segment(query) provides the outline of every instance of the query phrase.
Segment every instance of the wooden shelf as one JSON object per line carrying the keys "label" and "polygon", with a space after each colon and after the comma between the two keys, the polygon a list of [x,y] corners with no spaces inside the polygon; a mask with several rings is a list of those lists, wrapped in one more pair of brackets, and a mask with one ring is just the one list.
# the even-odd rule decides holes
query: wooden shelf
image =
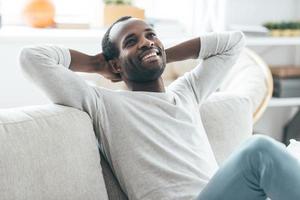
{"label": "wooden shelf", "polygon": [[247,37],[246,42],[247,42],[247,46],[285,46],[296,45],[300,45],[300,37],[271,37],[268,36],[264,37]]}
{"label": "wooden shelf", "polygon": [[300,97],[294,98],[279,98],[273,97],[270,101],[268,105],[268,107],[285,107],[296,106],[300,106]]}

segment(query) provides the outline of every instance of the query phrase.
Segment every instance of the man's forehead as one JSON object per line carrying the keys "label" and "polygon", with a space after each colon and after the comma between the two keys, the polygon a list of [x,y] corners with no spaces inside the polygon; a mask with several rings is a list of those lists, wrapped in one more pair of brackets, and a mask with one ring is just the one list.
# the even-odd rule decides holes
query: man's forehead
{"label": "man's forehead", "polygon": [[116,23],[113,27],[110,32],[110,39],[113,41],[115,41],[122,38],[123,37],[128,34],[139,30],[142,29],[142,30],[147,29],[152,27],[144,21],[136,18],[130,18],[130,19]]}

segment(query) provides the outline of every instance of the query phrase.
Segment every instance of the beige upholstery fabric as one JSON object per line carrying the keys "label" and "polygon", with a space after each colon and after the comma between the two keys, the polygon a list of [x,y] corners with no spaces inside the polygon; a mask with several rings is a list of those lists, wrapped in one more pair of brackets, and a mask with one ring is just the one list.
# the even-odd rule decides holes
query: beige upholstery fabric
{"label": "beige upholstery fabric", "polygon": [[250,58],[248,54],[244,51],[239,58],[237,62],[238,64],[231,70],[229,75],[227,76],[220,89],[222,91],[226,91],[233,92],[239,95],[250,96],[251,102],[253,105],[253,112],[259,106],[260,102],[264,95],[266,90],[266,85],[264,81],[264,73],[262,73],[261,68]]}
{"label": "beige upholstery fabric", "polygon": [[210,143],[214,153],[217,161],[220,166],[236,148],[243,142],[252,135],[252,107],[251,103],[248,98],[232,94],[224,93],[220,92],[213,95],[201,106],[200,110],[203,123],[205,129]]}
{"label": "beige upholstery fabric", "polygon": [[227,77],[220,88],[221,91],[231,92],[238,95],[247,96],[252,104],[252,111],[254,115],[255,122],[259,116],[255,116],[258,114],[262,114],[267,105],[266,103],[270,100],[272,92],[273,87],[272,81],[272,77],[270,71],[268,67],[257,54],[252,51],[246,48],[242,53],[233,69]]}
{"label": "beige upholstery fabric", "polygon": [[0,200],[39,200],[44,199],[49,200],[53,199],[74,200],[104,200],[108,199],[101,169],[99,156],[91,121],[87,114],[76,109],[54,105],[38,106],[16,109],[0,110]]}

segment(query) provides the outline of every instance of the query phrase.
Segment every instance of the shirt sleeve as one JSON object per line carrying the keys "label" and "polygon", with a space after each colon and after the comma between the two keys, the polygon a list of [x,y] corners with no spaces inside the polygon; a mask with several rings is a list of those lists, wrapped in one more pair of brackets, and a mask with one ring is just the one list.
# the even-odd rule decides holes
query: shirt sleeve
{"label": "shirt sleeve", "polygon": [[53,103],[73,107],[83,111],[87,112],[92,119],[96,118],[97,112],[97,108],[102,97],[94,88],[90,86],[78,75],[69,69],[71,59],[70,50],[62,47],[47,45],[42,46],[26,47],[21,51],[20,58],[20,62],[22,70],[29,79],[34,82],[37,86],[43,90]]}
{"label": "shirt sleeve", "polygon": [[185,74],[177,80],[171,88],[178,92],[183,93],[187,95],[191,94],[198,104],[201,104],[211,93],[215,92],[222,82],[232,67],[235,63],[241,52],[245,44],[244,33],[236,31],[236,32],[211,33],[200,37],[201,44],[201,48],[199,54],[199,58],[203,60],[191,71]]}

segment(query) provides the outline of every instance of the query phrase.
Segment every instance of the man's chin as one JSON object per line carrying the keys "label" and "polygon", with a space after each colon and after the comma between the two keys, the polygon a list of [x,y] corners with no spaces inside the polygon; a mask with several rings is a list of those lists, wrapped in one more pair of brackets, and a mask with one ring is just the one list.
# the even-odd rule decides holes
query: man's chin
{"label": "man's chin", "polygon": [[155,70],[148,68],[148,70],[144,71],[144,72],[132,75],[130,79],[135,82],[139,82],[142,83],[154,81],[159,79],[161,76],[164,70],[164,67],[158,66],[160,67],[154,68]]}

